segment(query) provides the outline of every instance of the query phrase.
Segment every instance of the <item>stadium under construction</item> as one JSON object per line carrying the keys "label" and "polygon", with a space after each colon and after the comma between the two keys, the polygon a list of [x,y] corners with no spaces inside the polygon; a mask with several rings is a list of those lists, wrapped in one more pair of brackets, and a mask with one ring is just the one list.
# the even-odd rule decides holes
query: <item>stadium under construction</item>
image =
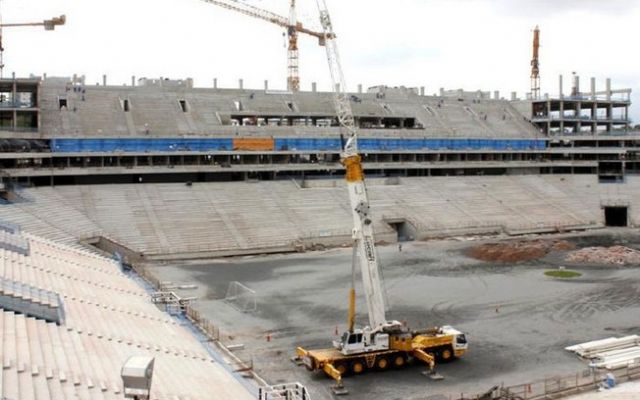
{"label": "stadium under construction", "polygon": [[[290,77],[288,90],[245,88],[242,79],[235,88],[195,87],[192,79],[131,78],[131,84],[88,83],[83,75],[0,78],[0,360],[0,397],[14,400],[42,398],[265,399],[331,399],[331,378],[348,388],[350,398],[458,399],[483,393],[490,398],[546,398],[598,387],[609,370],[588,367],[563,349],[580,342],[638,333],[637,322],[628,316],[640,313],[640,234],[640,133],[630,126],[631,89],[613,87],[610,79],[583,90],[575,74],[567,91],[560,75],[557,94],[540,94],[535,61],[531,93],[510,93],[361,85],[344,96],[351,109],[370,203],[360,212],[367,227],[354,228],[353,184],[363,177],[345,172],[345,153],[351,137],[336,109],[336,91],[300,90],[297,77]],[[438,359],[438,380],[426,378],[419,363],[402,370],[359,375],[362,369],[386,369],[386,364],[340,365],[338,360],[321,372],[309,372],[290,361],[298,349],[325,346],[338,337],[346,319],[366,325],[365,312],[355,317],[347,300],[358,230],[374,229],[380,267],[387,311],[408,336],[407,320],[415,327],[456,327],[460,348],[469,352],[451,363],[443,347],[423,354],[415,348],[404,361]],[[640,376],[637,358],[612,371],[620,381]],[[367,282],[353,284],[358,311],[369,308]],[[154,370],[150,394],[129,371]],[[336,35],[301,31],[331,42]],[[568,272],[577,272],[574,279],[553,279]]]}

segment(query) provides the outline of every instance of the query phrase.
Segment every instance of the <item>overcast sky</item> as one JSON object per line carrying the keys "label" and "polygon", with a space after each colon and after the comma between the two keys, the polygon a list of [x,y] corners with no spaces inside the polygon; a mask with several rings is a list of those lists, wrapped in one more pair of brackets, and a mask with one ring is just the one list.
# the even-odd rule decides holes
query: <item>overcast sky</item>
{"label": "overcast sky", "polygon": [[[532,29],[537,23],[542,30],[541,64],[542,92],[558,93],[557,75],[565,74],[565,92],[569,92],[571,71],[582,75],[581,89],[588,92],[590,76],[598,78],[598,90],[604,89],[604,79],[611,76],[614,87],[632,87],[636,103],[631,116],[640,122],[640,57],[634,42],[640,35],[640,0],[327,0],[338,36],[344,70],[349,87],[354,90],[357,85],[425,86],[428,93],[436,93],[439,88],[475,90],[500,90],[505,97],[513,90],[522,96],[529,90]],[[11,28],[4,31],[6,73],[70,76],[74,73],[85,74],[90,83],[101,81],[102,74],[108,74],[109,83],[130,83],[131,76],[184,78],[193,77],[197,86],[211,86],[215,76],[221,86],[236,87],[238,78],[245,79],[245,87],[261,88],[266,78],[274,89],[286,87],[286,51],[283,30],[277,26],[226,10],[199,0],[0,0],[3,22],[36,21],[62,14],[67,14],[68,24],[50,33],[38,28]],[[303,36],[300,41],[300,71],[303,89],[309,89],[312,81],[317,81],[322,89],[330,88],[324,51],[313,38]],[[311,27],[318,27],[315,0],[298,0],[300,19]],[[251,4],[287,15],[288,0],[246,0]]]}

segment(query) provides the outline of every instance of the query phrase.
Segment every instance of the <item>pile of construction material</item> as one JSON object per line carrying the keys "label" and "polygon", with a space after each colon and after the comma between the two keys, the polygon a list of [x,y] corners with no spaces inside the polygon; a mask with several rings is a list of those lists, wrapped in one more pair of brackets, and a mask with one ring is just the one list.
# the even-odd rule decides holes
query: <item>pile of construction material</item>
{"label": "pile of construction material", "polygon": [[636,335],[632,335],[620,338],[616,338],[612,337],[595,341],[588,342],[572,346],[566,347],[565,350],[572,352],[585,359],[590,360],[590,367],[601,368],[611,370],[633,366],[640,366],[640,336]]}
{"label": "pile of construction material", "polygon": [[617,265],[640,265],[640,251],[623,246],[612,246],[610,247],[588,247],[570,253],[565,260],[572,263],[587,263],[594,264]]}

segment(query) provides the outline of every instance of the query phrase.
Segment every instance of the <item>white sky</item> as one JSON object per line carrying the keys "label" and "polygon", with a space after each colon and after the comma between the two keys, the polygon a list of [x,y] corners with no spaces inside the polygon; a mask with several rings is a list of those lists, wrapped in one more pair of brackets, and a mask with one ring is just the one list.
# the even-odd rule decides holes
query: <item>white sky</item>
{"label": "white sky", "polygon": [[[605,77],[612,77],[614,88],[631,87],[634,91],[633,119],[640,122],[640,55],[634,43],[640,36],[640,0],[327,0],[337,33],[347,82],[353,91],[360,82],[366,87],[379,84],[414,86],[426,86],[428,94],[440,89],[499,90],[506,98],[512,90],[522,96],[529,90],[532,29],[537,23],[542,29],[541,65],[542,92],[558,93],[557,75],[565,74],[565,94],[570,91],[570,73],[575,70],[582,76],[581,89],[588,92],[590,76],[598,78],[598,90],[603,90]],[[49,33],[39,28],[11,28],[4,31],[6,75],[14,71],[19,75],[46,73],[50,76],[70,76],[74,73],[85,74],[90,83],[99,82],[104,72],[112,84],[130,83],[131,76],[184,78],[193,77],[197,86],[211,86],[215,76],[220,86],[236,87],[238,78],[243,78],[247,87],[262,88],[265,78],[273,89],[286,88],[286,53],[283,30],[273,25],[208,4],[201,0],[0,0],[3,22],[36,21],[62,14],[67,14],[68,24]],[[309,89],[312,81],[317,81],[322,89],[330,88],[324,52],[313,38],[301,37],[300,68],[303,89]],[[318,27],[315,0],[298,0],[300,19],[313,27]],[[288,0],[246,0],[252,4],[286,15],[288,11]]]}

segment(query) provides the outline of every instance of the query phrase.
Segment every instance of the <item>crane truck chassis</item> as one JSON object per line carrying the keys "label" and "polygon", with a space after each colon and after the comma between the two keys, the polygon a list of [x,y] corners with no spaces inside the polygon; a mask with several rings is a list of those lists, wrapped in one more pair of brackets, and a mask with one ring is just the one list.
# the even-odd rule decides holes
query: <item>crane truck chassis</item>
{"label": "crane truck chassis", "polygon": [[368,370],[384,371],[390,369],[399,369],[416,360],[424,363],[428,366],[430,375],[434,373],[436,361],[447,362],[462,356],[467,350],[468,344],[465,334],[449,326],[445,326],[422,331],[410,331],[402,326],[395,325],[384,330],[384,334],[377,334],[376,341],[388,337],[388,344],[386,348],[370,350],[366,347],[363,352],[354,351],[347,355],[343,353],[345,345],[361,343],[372,333],[358,328],[352,332],[345,332],[339,342],[334,342],[334,347],[325,349],[305,349],[299,346],[296,350],[296,361],[304,366],[310,371],[322,371],[336,381],[337,394],[345,394],[342,378],[348,375],[357,375]]}

